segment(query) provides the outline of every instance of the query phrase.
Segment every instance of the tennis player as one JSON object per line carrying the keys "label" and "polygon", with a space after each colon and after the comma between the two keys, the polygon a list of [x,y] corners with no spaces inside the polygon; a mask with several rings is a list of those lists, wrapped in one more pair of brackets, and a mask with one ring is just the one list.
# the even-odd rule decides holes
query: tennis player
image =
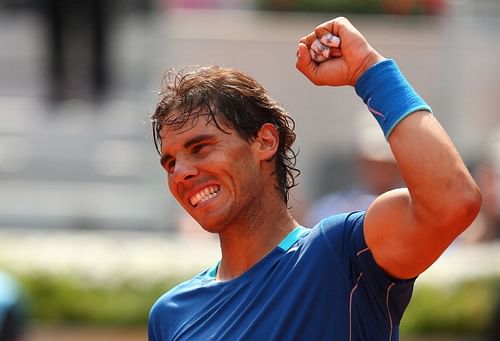
{"label": "tennis player", "polygon": [[[387,192],[377,197],[366,211],[358,211],[327,217],[312,228],[303,227],[290,215],[287,205],[289,191],[296,183],[295,153],[290,149],[295,138],[292,119],[253,78],[236,70],[213,66],[184,71],[167,79],[162,92],[162,98],[153,116],[154,133],[171,193],[191,216],[207,231],[218,234],[222,256],[218,263],[165,293],[152,307],[149,320],[149,340],[398,340],[400,320],[410,300],[415,278],[431,265],[477,215],[481,201],[480,192],[450,139],[427,105],[406,80],[395,62],[380,55],[346,18],[337,18],[320,25],[298,43],[296,66],[313,84],[323,86],[352,86],[377,121],[391,148],[407,187]],[[315,61],[319,51],[311,51],[312,45],[327,34],[340,38],[340,45],[327,49],[326,58]]]}

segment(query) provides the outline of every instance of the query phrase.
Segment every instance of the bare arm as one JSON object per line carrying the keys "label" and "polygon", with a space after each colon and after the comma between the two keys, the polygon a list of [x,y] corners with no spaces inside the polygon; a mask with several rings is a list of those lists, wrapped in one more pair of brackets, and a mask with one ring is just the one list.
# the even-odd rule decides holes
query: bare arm
{"label": "bare arm", "polygon": [[[366,241],[378,264],[388,273],[399,278],[413,278],[429,267],[459,234],[470,224],[477,214],[481,203],[481,197],[477,187],[450,139],[442,127],[432,114],[426,111],[418,111],[404,118],[389,135],[388,140],[407,188],[387,192],[378,197],[368,209],[365,219],[364,233]],[[316,27],[316,31],[301,39],[298,50],[297,68],[315,84],[336,86],[345,85],[355,85],[360,76],[370,67],[384,58],[372,48],[346,18],[338,18]],[[341,40],[340,56],[317,65],[309,56],[308,49],[313,40],[327,31],[339,36]]]}

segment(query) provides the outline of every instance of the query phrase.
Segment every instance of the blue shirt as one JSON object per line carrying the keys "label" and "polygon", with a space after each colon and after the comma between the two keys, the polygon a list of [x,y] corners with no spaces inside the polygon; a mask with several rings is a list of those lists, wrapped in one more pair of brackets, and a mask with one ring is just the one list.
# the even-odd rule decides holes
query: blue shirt
{"label": "blue shirt", "polygon": [[149,341],[181,340],[398,340],[400,319],[410,299],[414,280],[393,280],[378,267],[365,243],[363,232],[364,212],[356,212],[348,214],[336,215],[322,221],[312,229],[300,227],[291,232],[277,247],[241,276],[225,282],[215,281],[217,267],[205,271],[168,291],[152,307],[149,320]]}

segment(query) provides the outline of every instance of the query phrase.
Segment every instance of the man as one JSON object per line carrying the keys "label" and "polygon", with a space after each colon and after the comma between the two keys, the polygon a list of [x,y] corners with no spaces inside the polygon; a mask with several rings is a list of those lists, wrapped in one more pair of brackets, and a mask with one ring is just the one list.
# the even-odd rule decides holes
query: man
{"label": "man", "polygon": [[[290,148],[294,139],[293,124],[285,113],[252,78],[237,71],[214,67],[205,68],[178,75],[165,86],[162,100],[153,116],[155,136],[161,151],[161,162],[167,173],[169,189],[182,206],[207,230],[219,235],[222,257],[218,264],[170,290],[156,302],[151,311],[149,325],[149,340],[397,340],[400,319],[410,299],[414,278],[432,264],[446,248],[471,222],[479,210],[480,193],[449,138],[431,113],[429,108],[405,80],[393,61],[387,60],[374,50],[346,18],[337,18],[320,25],[311,33],[300,40],[297,52],[297,68],[316,85],[353,86],[379,122],[391,147],[408,188],[391,191],[377,197],[366,212],[353,212],[327,217],[311,229],[301,228],[287,210],[288,190],[295,185],[294,155]],[[332,49],[326,61],[318,63],[310,58],[311,43],[327,33],[340,37],[341,47]]]}

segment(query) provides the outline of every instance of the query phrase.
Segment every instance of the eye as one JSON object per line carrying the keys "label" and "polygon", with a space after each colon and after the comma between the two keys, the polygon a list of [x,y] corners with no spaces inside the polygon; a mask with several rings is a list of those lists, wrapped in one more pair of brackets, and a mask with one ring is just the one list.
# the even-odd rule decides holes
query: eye
{"label": "eye", "polygon": [[200,152],[203,148],[207,146],[206,144],[199,144],[195,145],[192,149],[192,152],[195,154]]}
{"label": "eye", "polygon": [[175,159],[172,159],[170,160],[164,164],[164,167],[168,174],[172,174],[174,170],[175,166]]}

